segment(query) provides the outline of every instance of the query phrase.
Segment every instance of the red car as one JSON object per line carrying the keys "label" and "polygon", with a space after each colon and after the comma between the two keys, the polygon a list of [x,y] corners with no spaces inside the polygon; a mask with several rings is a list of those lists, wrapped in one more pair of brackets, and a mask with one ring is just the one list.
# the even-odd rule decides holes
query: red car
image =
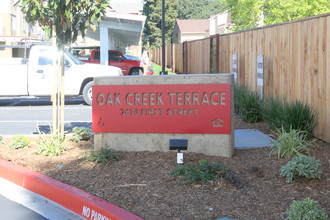
{"label": "red car", "polygon": [[[113,50],[109,50],[108,53],[109,65],[121,68],[124,75],[143,75],[143,66],[141,66],[140,58],[136,57],[127,56],[123,55],[120,51]],[[100,62],[100,50],[92,50],[92,51],[91,55],[89,59],[83,60],[81,59],[82,62],[99,64]]]}

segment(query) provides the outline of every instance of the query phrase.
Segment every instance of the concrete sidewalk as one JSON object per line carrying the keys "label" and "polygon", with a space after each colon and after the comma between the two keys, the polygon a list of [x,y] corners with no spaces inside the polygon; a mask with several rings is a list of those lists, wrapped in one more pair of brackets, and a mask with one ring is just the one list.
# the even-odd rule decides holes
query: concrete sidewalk
{"label": "concrete sidewalk", "polygon": [[258,148],[265,147],[269,147],[273,146],[272,142],[276,142],[276,141],[267,135],[256,129],[236,129],[235,132],[235,148],[241,149]]}

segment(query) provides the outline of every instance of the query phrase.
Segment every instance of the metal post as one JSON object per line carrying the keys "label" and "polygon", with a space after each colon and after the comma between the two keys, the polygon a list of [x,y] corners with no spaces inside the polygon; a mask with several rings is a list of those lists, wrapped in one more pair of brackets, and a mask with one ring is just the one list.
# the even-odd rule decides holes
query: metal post
{"label": "metal post", "polygon": [[160,75],[167,75],[167,72],[165,70],[165,0],[162,0],[162,72],[161,70]]}

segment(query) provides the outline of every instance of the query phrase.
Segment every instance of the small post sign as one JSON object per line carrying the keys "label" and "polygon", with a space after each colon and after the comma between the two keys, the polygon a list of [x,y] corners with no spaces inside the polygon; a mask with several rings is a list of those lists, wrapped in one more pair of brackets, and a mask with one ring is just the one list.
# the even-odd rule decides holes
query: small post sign
{"label": "small post sign", "polygon": [[263,55],[257,57],[257,86],[258,86],[262,87],[260,89],[260,94],[262,100],[263,98],[263,92],[264,76],[264,70]]}
{"label": "small post sign", "polygon": [[162,84],[160,85],[97,85],[93,86],[93,132],[98,133],[177,133],[200,134],[231,134],[231,84]]}
{"label": "small post sign", "polygon": [[237,65],[238,61],[238,55],[236,52],[233,56],[233,71],[235,82],[236,83],[237,83],[238,71],[238,63]]}

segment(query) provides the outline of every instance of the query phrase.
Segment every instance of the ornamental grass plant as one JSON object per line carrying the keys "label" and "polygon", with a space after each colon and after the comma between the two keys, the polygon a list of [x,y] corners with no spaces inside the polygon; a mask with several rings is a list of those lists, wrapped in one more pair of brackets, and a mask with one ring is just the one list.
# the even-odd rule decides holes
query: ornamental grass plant
{"label": "ornamental grass plant", "polygon": [[262,102],[258,93],[251,91],[246,87],[241,85],[235,84],[234,91],[234,105],[235,113],[239,115],[244,121],[250,123],[254,123],[258,122],[262,120]]}
{"label": "ornamental grass plant", "polygon": [[307,139],[311,138],[313,134],[313,131],[317,124],[317,115],[315,111],[307,104],[302,103],[298,100],[290,102],[284,99],[275,98],[271,97],[264,98],[263,107],[263,118],[269,125],[273,130],[279,129],[283,129],[289,133],[291,129],[303,131]]}
{"label": "ornamental grass plant", "polygon": [[315,141],[311,141],[307,140],[306,136],[304,131],[302,131],[290,128],[289,132],[287,132],[283,126],[280,130],[276,128],[273,132],[275,137],[276,136],[277,137],[276,141],[271,140],[272,145],[273,143],[273,147],[271,150],[270,155],[275,154],[278,158],[291,157],[304,154],[309,154],[309,146]]}
{"label": "ornamental grass plant", "polygon": [[51,135],[44,134],[46,133],[40,131],[38,125],[39,138],[37,142],[39,146],[36,150],[35,152],[40,155],[47,156],[57,156],[61,155],[64,151],[64,142],[65,140],[64,135],[58,134],[60,133],[56,130],[51,128],[51,125],[50,127],[51,131]]}

